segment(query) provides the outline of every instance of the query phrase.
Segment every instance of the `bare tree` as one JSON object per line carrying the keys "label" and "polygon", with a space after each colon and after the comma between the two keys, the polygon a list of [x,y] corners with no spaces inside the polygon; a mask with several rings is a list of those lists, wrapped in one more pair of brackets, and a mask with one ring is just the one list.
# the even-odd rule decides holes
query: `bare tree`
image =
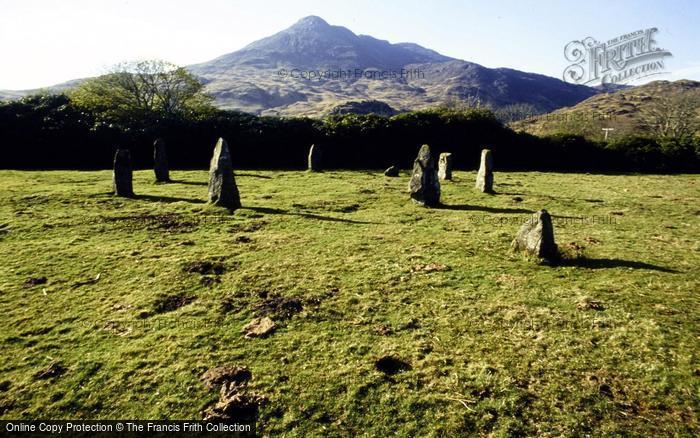
{"label": "bare tree", "polygon": [[658,138],[686,138],[695,134],[700,130],[700,91],[685,91],[657,97],[643,108],[641,116],[642,125]]}
{"label": "bare tree", "polygon": [[443,102],[441,106],[446,109],[457,110],[461,111],[471,109],[479,109],[487,107],[482,103],[481,98],[477,95],[467,94],[459,96],[453,95],[449,95]]}
{"label": "bare tree", "polygon": [[536,116],[541,113],[534,105],[527,103],[514,103],[516,104],[511,104],[500,107],[494,110],[494,113],[499,121],[506,124]]}

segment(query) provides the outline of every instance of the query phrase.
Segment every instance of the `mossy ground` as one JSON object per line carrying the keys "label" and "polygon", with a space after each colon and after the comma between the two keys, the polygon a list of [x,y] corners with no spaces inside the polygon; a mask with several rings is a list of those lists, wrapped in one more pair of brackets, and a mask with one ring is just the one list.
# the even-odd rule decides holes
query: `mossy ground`
{"label": "mossy ground", "polygon": [[[455,172],[455,181],[443,184],[443,209],[424,209],[409,202],[406,191],[407,175],[388,179],[379,172],[330,171],[325,173],[242,171],[236,175],[244,207],[233,214],[205,204],[207,174],[203,171],[175,171],[173,184],[154,184],[152,171],[135,172],[135,200],[110,196],[110,171],[0,172],[0,177],[0,340],[2,347],[0,406],[1,418],[194,419],[219,396],[198,381],[202,372],[217,365],[243,365],[253,371],[250,389],[270,400],[259,409],[259,427],[262,433],[404,435],[476,433],[569,435],[596,434],[697,434],[700,391],[700,183],[697,176],[617,176],[540,173],[496,173],[495,196],[473,191],[474,172]],[[561,266],[546,266],[508,250],[521,221],[542,207],[553,215],[557,242],[574,259]],[[245,339],[240,330],[255,316],[270,314],[280,327],[265,339]],[[375,368],[376,360],[391,355],[406,364],[391,376]],[[53,362],[66,368],[54,378],[37,379],[35,375]],[[303,306],[274,306],[277,298],[298,298]],[[46,284],[26,284],[27,278],[47,277]]]}

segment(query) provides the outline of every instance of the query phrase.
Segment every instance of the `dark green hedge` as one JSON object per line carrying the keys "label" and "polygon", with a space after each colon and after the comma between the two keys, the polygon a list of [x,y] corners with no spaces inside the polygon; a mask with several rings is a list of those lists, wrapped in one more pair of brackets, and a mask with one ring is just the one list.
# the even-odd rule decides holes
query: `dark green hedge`
{"label": "dark green hedge", "polygon": [[206,168],[216,139],[221,136],[229,141],[237,168],[303,169],[309,147],[313,142],[323,146],[325,165],[330,168],[352,168],[381,169],[396,164],[404,168],[410,166],[420,145],[428,142],[436,152],[453,151],[456,168],[477,168],[481,148],[488,147],[493,150],[497,168],[504,170],[542,170],[608,172],[697,172],[700,168],[698,140],[658,142],[647,138],[625,138],[610,144],[595,143],[578,136],[558,136],[542,138],[511,131],[498,122],[491,112],[483,110],[459,111],[440,109],[403,113],[389,118],[373,115],[335,115],[324,119],[261,117],[233,111],[217,111],[205,117],[187,119],[136,121],[127,126],[112,126],[98,123],[93,116],[77,110],[66,96],[36,96],[0,104],[0,146],[2,150],[1,168],[84,169],[109,168],[117,145],[131,149],[135,166],[143,169],[152,165],[152,141],[159,136],[167,141],[171,166],[175,168]]}

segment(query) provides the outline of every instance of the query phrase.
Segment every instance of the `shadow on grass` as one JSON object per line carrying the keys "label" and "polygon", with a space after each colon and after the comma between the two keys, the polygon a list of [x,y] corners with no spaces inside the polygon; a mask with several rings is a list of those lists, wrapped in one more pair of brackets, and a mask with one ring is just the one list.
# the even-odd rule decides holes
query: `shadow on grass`
{"label": "shadow on grass", "polygon": [[204,186],[208,186],[208,182],[202,181],[196,181],[196,182],[177,180],[172,180],[168,183],[173,184],[193,185]]}
{"label": "shadow on grass", "polygon": [[555,215],[553,214],[552,213],[551,218],[555,219],[574,220],[582,220],[587,219],[583,216],[573,216],[559,215]]}
{"label": "shadow on grass", "polygon": [[591,269],[627,268],[651,270],[668,273],[679,273],[680,271],[660,266],[650,264],[642,262],[618,259],[598,258],[600,259],[590,258],[585,258],[565,259],[566,258],[556,261],[555,266],[567,266]]}
{"label": "shadow on grass", "polygon": [[482,206],[474,205],[449,205],[441,204],[438,208],[439,209],[461,211],[479,211],[489,213],[511,214],[522,213],[533,213],[533,211],[531,210],[520,208],[499,208]]}
{"label": "shadow on grass", "polygon": [[245,209],[254,211],[258,213],[269,214],[290,214],[287,210],[279,209],[280,208],[262,207],[257,207],[243,206],[242,209]]}
{"label": "shadow on grass", "polygon": [[277,208],[263,207],[248,207],[244,206],[243,209],[245,209],[264,214],[275,214],[299,216],[301,217],[325,221],[338,222],[352,224],[377,224],[376,222],[358,221],[354,220],[321,215],[309,213],[305,213],[289,212],[289,211]]}
{"label": "shadow on grass", "polygon": [[526,194],[527,193],[519,192],[498,192],[497,194],[501,195],[514,196],[525,196]]}
{"label": "shadow on grass", "polygon": [[307,218],[320,220],[324,221],[339,222],[357,224],[377,224],[376,222],[360,221],[353,220],[320,215],[308,213],[291,213],[299,216]]}
{"label": "shadow on grass", "polygon": [[270,176],[263,175],[259,175],[247,173],[241,173],[233,172],[236,174],[233,176],[238,177],[248,177],[264,179],[272,179],[272,177]]}
{"label": "shadow on grass", "polygon": [[171,203],[176,202],[186,202],[200,204],[206,203],[206,201],[202,199],[186,198],[177,197],[161,196],[152,195],[136,194],[133,199],[155,202]]}

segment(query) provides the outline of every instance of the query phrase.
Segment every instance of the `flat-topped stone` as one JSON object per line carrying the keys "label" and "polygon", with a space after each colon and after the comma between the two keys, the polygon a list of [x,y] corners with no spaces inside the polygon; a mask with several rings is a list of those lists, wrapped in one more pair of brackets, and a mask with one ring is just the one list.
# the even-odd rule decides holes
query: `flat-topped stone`
{"label": "flat-topped stone", "polygon": [[452,153],[441,153],[439,158],[438,167],[438,175],[440,180],[452,180]]}
{"label": "flat-topped stone", "polygon": [[493,160],[491,150],[487,149],[483,149],[481,154],[481,158],[479,170],[477,175],[475,187],[482,192],[487,193],[493,193]]}
{"label": "flat-topped stone", "polygon": [[159,138],[154,141],[154,170],[157,183],[158,182],[169,182],[170,180],[166,146],[165,141],[161,138]]}
{"label": "flat-topped stone", "polygon": [[133,186],[133,171],[131,161],[130,151],[127,149],[117,149],[114,159],[113,168],[113,186],[114,194],[121,197],[134,197]]}

